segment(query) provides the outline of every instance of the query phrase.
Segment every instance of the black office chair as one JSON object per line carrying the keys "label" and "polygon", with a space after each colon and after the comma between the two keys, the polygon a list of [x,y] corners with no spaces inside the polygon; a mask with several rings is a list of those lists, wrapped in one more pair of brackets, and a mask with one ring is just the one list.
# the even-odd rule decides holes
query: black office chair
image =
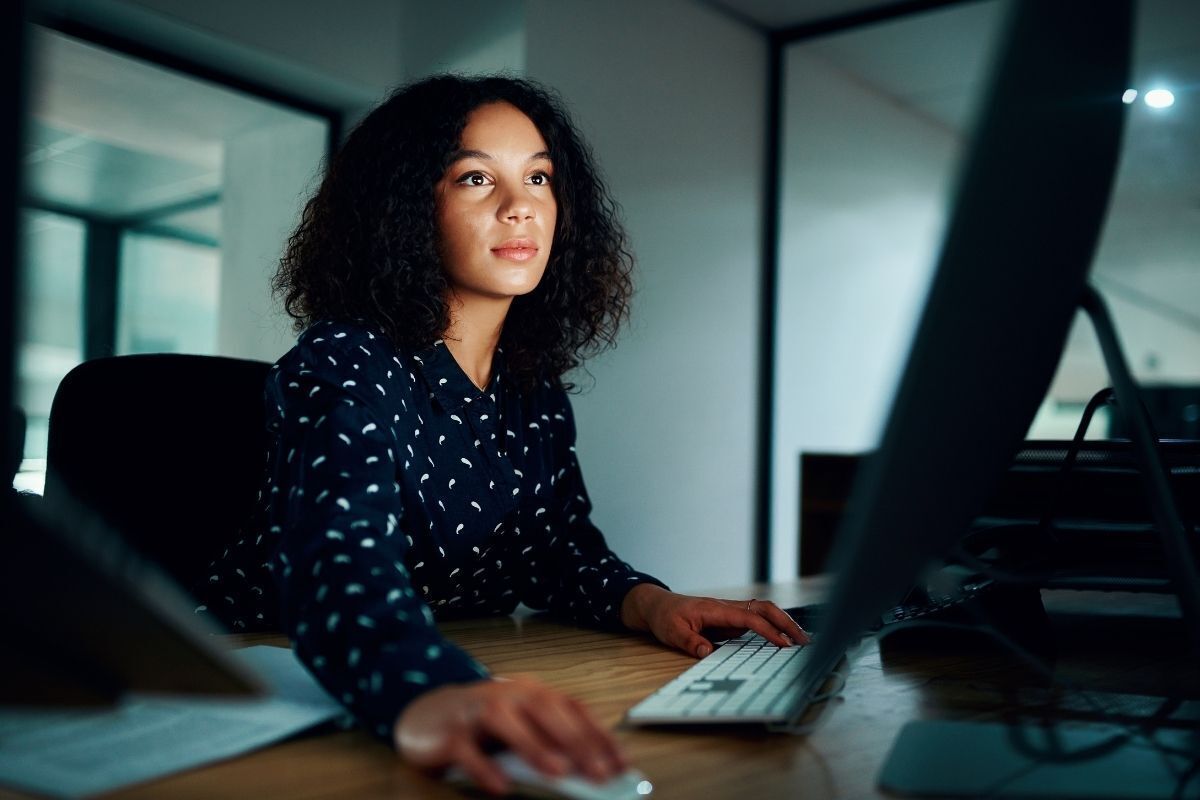
{"label": "black office chair", "polygon": [[45,502],[53,503],[64,490],[99,512],[132,546],[159,564],[185,588],[194,587],[210,562],[252,515],[265,464],[266,438],[263,394],[269,363],[210,356],[158,354],[109,357],[84,362],[66,375],[55,394],[50,415]]}

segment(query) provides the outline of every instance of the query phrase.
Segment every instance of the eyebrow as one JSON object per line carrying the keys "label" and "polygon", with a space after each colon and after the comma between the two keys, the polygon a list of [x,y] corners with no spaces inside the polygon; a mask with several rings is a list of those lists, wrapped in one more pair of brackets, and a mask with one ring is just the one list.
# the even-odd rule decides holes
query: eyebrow
{"label": "eyebrow", "polygon": [[[483,151],[468,149],[459,149],[452,153],[449,162],[450,165],[466,159],[476,159],[488,161],[494,160],[494,157]],[[528,159],[529,162],[540,160],[552,160],[549,152],[544,150],[532,154]]]}

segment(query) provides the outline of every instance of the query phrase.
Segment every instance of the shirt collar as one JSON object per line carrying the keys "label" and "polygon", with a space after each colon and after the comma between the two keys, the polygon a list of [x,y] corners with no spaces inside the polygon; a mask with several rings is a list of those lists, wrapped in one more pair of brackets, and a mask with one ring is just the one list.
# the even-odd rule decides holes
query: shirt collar
{"label": "shirt collar", "polygon": [[443,340],[439,339],[429,346],[415,353],[414,358],[431,394],[445,410],[453,412],[468,404],[494,398],[503,381],[503,351],[498,347],[493,359],[491,383],[484,392],[475,386],[458,364]]}

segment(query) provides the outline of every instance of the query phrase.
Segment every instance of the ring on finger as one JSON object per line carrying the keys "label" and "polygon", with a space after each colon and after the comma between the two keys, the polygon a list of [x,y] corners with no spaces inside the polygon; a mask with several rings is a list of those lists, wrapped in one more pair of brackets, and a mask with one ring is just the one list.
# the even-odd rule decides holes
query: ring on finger
{"label": "ring on finger", "polygon": [[747,602],[745,611],[750,612],[752,609],[752,605],[756,600],[756,598],[752,598]]}

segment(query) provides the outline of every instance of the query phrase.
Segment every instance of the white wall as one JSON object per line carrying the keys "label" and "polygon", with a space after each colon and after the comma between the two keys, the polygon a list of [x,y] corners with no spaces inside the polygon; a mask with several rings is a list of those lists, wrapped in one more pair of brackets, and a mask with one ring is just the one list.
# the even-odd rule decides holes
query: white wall
{"label": "white wall", "polygon": [[860,452],[875,445],[928,286],[945,219],[945,200],[956,163],[960,142],[948,129],[912,112],[796,45],[786,55],[779,274],[778,278],[772,505],[772,578],[794,577],[798,568],[799,458],[800,452]]}
{"label": "white wall", "polygon": [[294,121],[257,128],[225,141],[223,162],[221,274],[218,299],[217,350],[222,355],[274,362],[295,343],[292,322],[270,290],[270,280],[278,265],[283,245],[297,225],[301,208],[320,180],[319,166],[326,149],[326,126],[316,119],[298,118]]}
{"label": "white wall", "polygon": [[403,73],[406,81],[441,72],[468,74],[507,72],[518,76],[525,68],[525,4],[521,2],[492,2],[488,0],[456,0],[452,2],[410,2],[402,5],[402,33]]}
{"label": "white wall", "polygon": [[590,364],[595,387],[574,399],[579,425],[579,454],[595,507],[594,518],[620,556],[683,590],[735,584],[751,578],[760,238],[765,102],[766,47],[763,38],[699,5],[681,0],[605,2],[531,0],[527,5],[527,74],[560,89],[591,145],[623,210],[638,265],[633,328],[624,334],[617,350]]}

